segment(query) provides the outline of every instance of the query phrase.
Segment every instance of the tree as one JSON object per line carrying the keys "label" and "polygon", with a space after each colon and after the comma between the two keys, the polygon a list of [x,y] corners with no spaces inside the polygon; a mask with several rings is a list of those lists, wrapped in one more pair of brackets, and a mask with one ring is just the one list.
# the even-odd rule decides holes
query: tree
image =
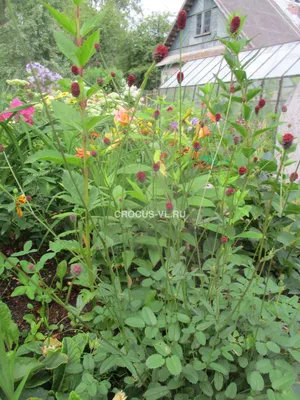
{"label": "tree", "polygon": [[[24,79],[25,71],[25,67],[28,61],[39,62],[56,71],[61,73],[64,68],[65,64],[63,57],[59,52],[56,45],[53,34],[57,28],[47,10],[43,5],[36,2],[36,0],[6,0],[6,2],[1,0],[4,13],[2,14],[2,23],[0,26],[0,49],[2,56],[0,62],[0,76],[5,79],[16,77]],[[48,3],[54,7],[61,9],[66,0],[48,0]]]}
{"label": "tree", "polygon": [[[123,54],[122,66],[124,71],[128,74],[134,74],[136,77],[138,86],[142,83],[145,73],[152,61],[152,56],[154,48],[159,44],[163,43],[171,28],[173,14],[167,12],[159,13],[154,12],[140,22],[128,33],[127,40],[126,50]],[[160,72],[157,68],[153,73],[147,85],[147,89],[150,90],[159,86],[160,82]]]}

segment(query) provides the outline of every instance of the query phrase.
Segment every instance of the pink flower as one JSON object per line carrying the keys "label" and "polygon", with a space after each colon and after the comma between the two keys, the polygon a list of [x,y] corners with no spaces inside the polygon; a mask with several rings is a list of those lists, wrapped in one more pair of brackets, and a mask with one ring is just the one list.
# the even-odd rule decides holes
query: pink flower
{"label": "pink flower", "polygon": [[228,238],[224,236],[221,238],[221,242],[225,244],[226,243],[228,242]]}
{"label": "pink flower", "polygon": [[173,209],[173,205],[171,201],[170,201],[166,203],[166,208],[168,211],[172,211]]}
{"label": "pink flower", "polygon": [[[18,119],[19,117],[20,119],[20,115],[22,116],[25,122],[31,125],[33,124],[33,120],[32,115],[34,115],[35,110],[34,107],[29,107],[25,109],[18,111],[16,115]],[[17,98],[15,98],[10,105],[9,109],[13,109],[18,107],[23,106],[24,103]],[[12,116],[14,114],[11,112],[5,112],[7,113],[0,114],[0,121],[4,121]]]}

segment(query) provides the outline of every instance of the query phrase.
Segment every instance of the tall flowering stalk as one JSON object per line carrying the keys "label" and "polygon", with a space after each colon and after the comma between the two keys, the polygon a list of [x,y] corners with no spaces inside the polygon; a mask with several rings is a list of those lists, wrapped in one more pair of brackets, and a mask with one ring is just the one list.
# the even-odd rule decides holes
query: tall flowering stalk
{"label": "tall flowering stalk", "polygon": [[[89,202],[89,171],[87,163],[88,157],[87,143],[88,141],[88,133],[83,123],[82,133],[83,159],[84,190],[85,219],[85,234],[84,241],[86,248],[86,262],[88,270],[89,280],[89,285],[92,292],[94,289],[94,284],[95,280],[94,276],[93,269],[91,254],[90,231],[89,222],[89,212],[88,208]],[[82,44],[82,39],[80,31],[80,7],[79,4],[76,8],[76,43],[79,48]],[[84,93],[81,93],[79,105],[80,107],[82,122],[86,121],[85,120],[85,112],[87,101]],[[83,69],[83,65],[79,70],[79,74],[82,78]]]}
{"label": "tall flowering stalk", "polygon": [[[179,85],[179,154],[181,154],[182,130],[182,82],[184,78],[182,71],[182,48],[183,30],[185,29],[187,17],[187,13],[185,10],[181,10],[178,15],[177,22],[177,26],[180,31],[180,69],[177,78]],[[181,155],[179,158],[180,165],[181,167]]]}

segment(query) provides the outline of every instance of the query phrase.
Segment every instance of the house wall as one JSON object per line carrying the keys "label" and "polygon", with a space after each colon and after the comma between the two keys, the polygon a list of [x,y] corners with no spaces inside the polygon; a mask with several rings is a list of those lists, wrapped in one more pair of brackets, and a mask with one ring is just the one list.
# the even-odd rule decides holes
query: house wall
{"label": "house wall", "polygon": [[[188,14],[187,22],[185,30],[183,32],[183,46],[182,53],[190,52],[213,47],[220,44],[216,37],[227,37],[226,26],[226,22],[225,18],[218,8],[214,0],[195,0],[193,5]],[[211,23],[211,30],[210,34],[196,35],[197,15],[207,10],[212,10]],[[174,55],[179,53],[180,45],[180,35],[178,34],[169,51],[169,55]]]}

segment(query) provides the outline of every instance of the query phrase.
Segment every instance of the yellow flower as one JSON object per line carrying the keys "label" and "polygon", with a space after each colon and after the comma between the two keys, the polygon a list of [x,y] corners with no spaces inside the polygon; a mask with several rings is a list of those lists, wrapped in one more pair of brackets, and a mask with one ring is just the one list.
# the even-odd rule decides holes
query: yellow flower
{"label": "yellow flower", "polygon": [[127,398],[127,397],[123,391],[118,392],[114,397],[113,400],[126,400]]}

